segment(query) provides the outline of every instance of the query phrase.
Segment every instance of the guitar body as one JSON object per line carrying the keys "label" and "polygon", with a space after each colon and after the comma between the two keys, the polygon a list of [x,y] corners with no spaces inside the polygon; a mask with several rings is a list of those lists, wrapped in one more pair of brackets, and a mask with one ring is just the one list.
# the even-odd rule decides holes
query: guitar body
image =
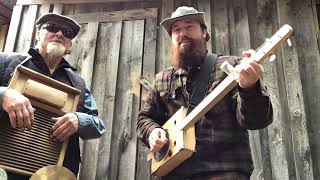
{"label": "guitar body", "polygon": [[182,163],[182,162],[191,157],[195,150],[196,140],[195,133],[195,129],[193,125],[185,130],[179,130],[178,125],[182,123],[186,116],[187,108],[182,107],[162,126],[167,132],[169,142],[168,146],[162,153],[160,159],[158,153],[153,153],[149,154],[151,161],[151,170],[153,174],[160,176],[165,176],[176,167]]}

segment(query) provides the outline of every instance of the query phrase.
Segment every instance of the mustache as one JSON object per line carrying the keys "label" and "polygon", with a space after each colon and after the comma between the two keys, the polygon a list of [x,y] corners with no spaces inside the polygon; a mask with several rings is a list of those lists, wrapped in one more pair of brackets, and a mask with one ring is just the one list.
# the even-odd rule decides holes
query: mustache
{"label": "mustache", "polygon": [[182,37],[181,37],[178,42],[179,45],[185,42],[193,42],[194,40],[193,39],[186,36]]}
{"label": "mustache", "polygon": [[63,44],[63,40],[59,38],[58,39],[54,39],[49,42],[57,42]]}

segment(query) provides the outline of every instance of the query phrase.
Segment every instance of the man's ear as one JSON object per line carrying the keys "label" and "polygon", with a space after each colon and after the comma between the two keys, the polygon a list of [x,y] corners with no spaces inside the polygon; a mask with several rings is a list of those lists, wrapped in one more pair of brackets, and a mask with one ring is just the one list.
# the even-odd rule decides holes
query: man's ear
{"label": "man's ear", "polygon": [[204,28],[203,27],[202,34],[203,38],[205,39],[207,34],[207,30]]}
{"label": "man's ear", "polygon": [[35,36],[35,38],[38,42],[40,39],[40,32],[41,31],[37,30]]}

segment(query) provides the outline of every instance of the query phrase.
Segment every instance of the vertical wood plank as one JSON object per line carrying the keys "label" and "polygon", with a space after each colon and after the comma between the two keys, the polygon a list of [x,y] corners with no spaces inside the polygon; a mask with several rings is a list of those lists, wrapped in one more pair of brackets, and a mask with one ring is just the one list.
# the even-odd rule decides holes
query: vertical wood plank
{"label": "vertical wood plank", "polygon": [[181,6],[191,6],[191,0],[174,0],[174,2],[175,6],[174,4],[175,9]]}
{"label": "vertical wood plank", "polygon": [[200,12],[204,12],[205,14],[205,22],[207,26],[207,30],[209,35],[210,35],[210,38],[208,42],[207,43],[208,52],[211,53],[212,53],[212,41],[211,24],[211,5],[210,0],[203,0],[198,2],[198,11]]}
{"label": "vertical wood plank", "polygon": [[[156,56],[155,58],[156,50],[156,44],[157,28],[156,30],[157,24],[157,19],[155,18],[147,18],[146,21],[145,30],[144,45],[143,68],[142,75],[148,82],[153,83],[155,72]],[[151,178],[150,175],[150,164],[147,160],[147,156],[149,152],[149,149],[140,141],[138,141],[137,169],[136,178],[136,179],[143,180],[147,180]],[[144,105],[145,101],[148,91],[146,88],[142,87],[141,99],[141,103],[140,110]]]}
{"label": "vertical wood plank", "polygon": [[236,13],[234,7],[232,0],[229,0],[227,4],[228,23],[229,29],[229,35],[230,53],[232,55],[237,55],[238,53],[237,36],[236,32],[236,28],[235,13]]}
{"label": "vertical wood plank", "polygon": [[5,47],[4,52],[10,52],[14,51],[15,45],[19,30],[20,23],[22,12],[23,6],[21,5],[17,6],[14,6],[11,18],[11,20],[8,33]]}
{"label": "vertical wood plank", "polygon": [[[37,16],[36,20],[37,19],[43,15],[47,13],[49,13],[50,9],[50,4],[41,4],[43,5],[38,5],[38,11]],[[34,41],[32,43],[31,47],[35,47],[37,44],[36,35],[35,33]],[[35,24],[35,32],[37,32],[37,29]]]}
{"label": "vertical wood plank", "polygon": [[[139,82],[139,78],[142,73],[143,41],[144,42],[144,20],[136,20],[132,21],[124,22],[124,28],[121,45],[119,68],[122,69],[122,73],[119,74],[119,82],[121,86],[117,87],[120,96],[116,95],[122,102],[117,109],[121,112],[118,117],[122,119],[122,121],[127,118],[127,123],[122,124],[120,131],[120,136],[117,137],[124,139],[120,145],[120,149],[121,155],[119,165],[119,172],[127,172],[125,173],[118,173],[118,180],[134,180],[135,178],[136,161],[137,151],[136,118],[139,111],[139,102],[140,96],[141,86]],[[128,92],[133,93],[133,102],[129,102],[122,98],[126,97]],[[132,114],[127,114],[126,109],[131,106],[132,110]],[[125,133],[129,133],[128,137]]]}
{"label": "vertical wood plank", "polygon": [[75,5],[71,4],[67,4],[63,5],[63,14],[66,15],[72,15],[76,13],[74,13],[75,9]]}
{"label": "vertical wood plank", "polygon": [[224,1],[214,0],[213,3],[214,8],[213,13],[214,33],[214,34],[212,42],[214,39],[215,48],[215,52],[216,54],[220,54],[229,55],[230,53],[229,35],[228,26],[228,18],[227,5],[228,1]]}
{"label": "vertical wood plank", "polygon": [[40,5],[39,10],[38,16],[36,17],[39,17],[43,15],[44,14],[49,13],[50,9],[50,4],[42,4],[44,5]]}
{"label": "vertical wood plank", "polygon": [[97,170],[96,179],[111,179],[111,172],[112,168],[110,166],[111,164],[110,159],[112,146],[112,142],[117,140],[112,138],[113,131],[117,131],[117,129],[114,129],[113,124],[115,120],[115,103],[116,89],[118,76],[118,72],[119,56],[122,27],[122,23],[120,20],[119,22],[107,23],[101,23],[98,38],[97,50],[97,54],[95,64],[95,73],[93,81],[94,89],[97,89],[97,95],[103,98],[103,103],[99,102],[104,122],[107,129],[106,133],[100,138],[99,149],[99,156],[97,166]]}
{"label": "vertical wood plank", "polygon": [[9,26],[10,25],[6,25],[7,24],[3,25],[0,25],[0,52],[3,52],[6,38]]}
{"label": "vertical wood plank", "polygon": [[[298,106],[298,103],[294,103],[296,109],[290,109],[294,127],[293,131],[295,131],[293,135],[294,145],[294,152],[296,164],[297,176],[299,178],[309,178],[313,173],[316,180],[320,175],[320,159],[319,155],[320,151],[320,142],[319,144],[320,132],[319,130],[320,126],[319,120],[320,116],[320,96],[319,92],[320,84],[320,59],[318,46],[316,38],[317,38],[315,30],[317,29],[314,21],[315,17],[312,11],[312,0],[302,1],[293,0],[291,3],[292,10],[290,11],[292,16],[296,18],[295,27],[296,28],[295,35],[295,39],[297,43],[297,47],[296,49],[299,62],[295,65],[299,67],[302,85],[298,90],[303,90],[303,98],[298,93],[294,96],[297,101],[306,103]],[[309,156],[310,155],[310,151],[307,140],[308,132],[306,132],[307,124],[311,141],[312,153],[312,162]],[[292,70],[289,66],[288,64],[288,70]],[[293,61],[289,61],[292,63],[297,63]],[[304,112],[305,108],[307,112]]]}
{"label": "vertical wood plank", "polygon": [[319,24],[320,24],[319,22],[318,15],[320,12],[317,12],[317,5],[320,4],[319,2],[317,3],[318,0],[311,0],[312,11],[313,13],[315,28],[316,36],[318,45],[318,49],[320,52],[320,38],[319,34],[320,36]]}
{"label": "vertical wood plank", "polygon": [[29,9],[25,9],[24,17],[20,20],[22,20],[21,24],[22,23],[20,28],[21,30],[17,40],[17,45],[15,51],[24,53],[28,51],[29,49],[33,44],[35,29],[35,23],[38,9],[38,5],[31,5],[27,8]]}
{"label": "vertical wood plank", "polygon": [[241,56],[243,50],[244,51],[250,49],[251,45],[250,44],[250,39],[249,28],[247,11],[246,0],[233,0],[234,19],[235,23],[235,31],[237,46],[237,53],[232,55],[236,55]]}
{"label": "vertical wood plank", "polygon": [[[84,48],[78,65],[80,72],[81,77],[85,80],[87,87],[87,88],[91,89],[91,85],[93,73],[93,68],[95,57],[96,42],[97,38],[98,28],[98,23],[94,22],[92,23],[88,23],[87,30],[87,32],[85,36]],[[92,140],[86,140],[82,142],[83,147],[81,148],[82,150],[82,162],[83,162],[81,166],[82,169],[80,173],[82,177],[86,177],[89,180],[88,177],[95,177],[97,160],[98,156],[98,151],[99,141],[98,139],[94,139]],[[100,96],[94,92],[92,92],[95,98]],[[84,176],[83,173],[83,169],[86,169],[86,173]]]}
{"label": "vertical wood plank", "polygon": [[[271,138],[277,140],[277,134],[282,134],[277,128],[282,127],[283,122],[282,119],[281,100],[277,97],[281,97],[279,94],[277,81],[276,63],[265,62],[263,66],[265,70],[262,80],[263,84],[267,86],[271,101],[273,105],[273,110],[274,114],[273,116],[274,122],[266,129],[258,131],[254,131],[250,133],[250,144],[253,156],[254,170],[251,176],[251,180],[269,179],[273,179],[272,174],[272,169],[273,163],[282,166],[280,168],[284,175],[288,174],[286,156],[284,155],[286,147],[284,141],[277,141],[276,147],[273,147],[278,154],[272,154],[276,162],[271,163],[270,150],[269,142]],[[251,48],[256,49],[264,42],[266,37],[271,37],[274,32],[273,24],[276,24],[276,9],[274,0],[247,0],[248,13],[248,17],[250,28],[250,34]],[[277,61],[282,61],[278,57]],[[268,132],[274,132],[273,134],[269,134]],[[272,136],[276,134],[276,137]]]}
{"label": "vertical wood plank", "polygon": [[84,49],[81,60],[80,59],[81,65],[80,74],[82,78],[84,78],[85,81],[88,88],[91,88],[92,76],[93,72],[93,68],[95,57],[96,42],[97,38],[99,22],[92,22],[92,23],[88,23],[86,38],[84,44]]}
{"label": "vertical wood plank", "polygon": [[71,48],[71,53],[67,55],[66,54],[66,58],[70,64],[71,65],[78,69],[82,68],[80,67],[81,63],[80,62],[82,53],[84,50],[84,43],[82,43],[86,41],[86,36],[87,32],[88,24],[81,24],[81,28],[77,36],[72,40],[73,42],[73,44]]}
{"label": "vertical wood plank", "polygon": [[64,13],[62,12],[63,8],[63,4],[54,4],[53,9],[53,13],[60,14]]}
{"label": "vertical wood plank", "polygon": [[[169,36],[167,32],[163,27],[159,25],[158,41],[157,52],[157,56],[158,58],[156,66],[157,72],[170,66],[171,65],[172,53],[171,37]],[[171,15],[174,10],[174,1],[168,0],[162,0],[161,17],[160,21],[164,20],[166,18],[171,17]]]}

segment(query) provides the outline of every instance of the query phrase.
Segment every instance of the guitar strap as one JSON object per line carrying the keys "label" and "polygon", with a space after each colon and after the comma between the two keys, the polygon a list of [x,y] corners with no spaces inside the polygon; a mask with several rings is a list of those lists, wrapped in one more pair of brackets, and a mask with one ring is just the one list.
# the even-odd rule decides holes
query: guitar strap
{"label": "guitar strap", "polygon": [[213,70],[213,66],[218,56],[215,54],[207,53],[206,57],[203,63],[200,67],[200,72],[195,75],[193,83],[193,88],[194,86],[193,92],[191,96],[190,101],[188,107],[187,114],[189,114],[204,98],[205,97],[209,81],[209,79]]}

